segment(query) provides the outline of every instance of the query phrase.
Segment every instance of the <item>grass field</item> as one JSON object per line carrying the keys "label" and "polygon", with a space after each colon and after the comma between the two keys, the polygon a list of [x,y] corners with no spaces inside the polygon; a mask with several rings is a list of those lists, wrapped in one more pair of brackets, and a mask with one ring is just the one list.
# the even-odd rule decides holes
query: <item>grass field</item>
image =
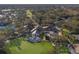
{"label": "grass field", "polygon": [[16,54],[41,54],[54,53],[55,50],[54,47],[51,45],[52,44],[47,41],[45,41],[37,43],[31,43],[27,41],[21,40],[21,39],[25,39],[24,38],[20,38],[20,39],[21,41],[21,46],[20,44],[19,49],[17,46],[13,46],[13,44],[11,47],[11,43],[9,43],[7,44],[5,49],[7,53]]}

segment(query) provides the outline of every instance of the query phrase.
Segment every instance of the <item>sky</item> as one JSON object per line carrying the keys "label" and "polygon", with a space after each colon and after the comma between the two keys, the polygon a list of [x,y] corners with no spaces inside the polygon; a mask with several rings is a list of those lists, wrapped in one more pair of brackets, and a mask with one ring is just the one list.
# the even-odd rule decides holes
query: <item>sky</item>
{"label": "sky", "polygon": [[72,5],[74,4],[60,4],[62,5],[56,4],[21,4],[23,5],[19,4],[18,5],[16,4],[0,4],[0,8],[36,8],[34,9],[41,8],[47,8],[55,6],[57,7],[61,6],[70,7],[68,8],[73,7],[79,7],[79,5],[78,4]]}

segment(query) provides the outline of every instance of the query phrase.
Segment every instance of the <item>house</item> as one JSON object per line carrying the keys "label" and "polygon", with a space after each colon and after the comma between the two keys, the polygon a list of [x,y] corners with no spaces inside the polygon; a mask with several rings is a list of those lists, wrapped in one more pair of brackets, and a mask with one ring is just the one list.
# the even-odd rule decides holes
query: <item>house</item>
{"label": "house", "polygon": [[75,36],[78,41],[79,39],[79,35],[73,35]]}

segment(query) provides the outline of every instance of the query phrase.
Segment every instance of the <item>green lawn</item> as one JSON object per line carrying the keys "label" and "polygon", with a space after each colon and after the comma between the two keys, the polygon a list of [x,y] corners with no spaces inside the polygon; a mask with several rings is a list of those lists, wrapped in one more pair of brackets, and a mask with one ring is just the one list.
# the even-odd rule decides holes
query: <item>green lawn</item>
{"label": "green lawn", "polygon": [[55,50],[54,47],[51,45],[52,44],[47,41],[45,41],[37,43],[31,43],[27,41],[21,40],[21,39],[25,39],[24,38],[20,38],[20,39],[21,41],[21,46],[20,44],[19,48],[16,46],[10,44],[12,43],[8,43],[5,48],[5,49],[7,53],[18,54],[41,54],[54,53]]}

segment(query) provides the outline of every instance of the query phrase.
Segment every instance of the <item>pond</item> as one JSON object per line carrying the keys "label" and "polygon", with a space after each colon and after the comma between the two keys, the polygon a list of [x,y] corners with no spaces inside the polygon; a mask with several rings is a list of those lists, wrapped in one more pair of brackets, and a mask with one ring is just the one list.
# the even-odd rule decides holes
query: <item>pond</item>
{"label": "pond", "polygon": [[0,50],[0,54],[7,54],[6,51],[2,50]]}

